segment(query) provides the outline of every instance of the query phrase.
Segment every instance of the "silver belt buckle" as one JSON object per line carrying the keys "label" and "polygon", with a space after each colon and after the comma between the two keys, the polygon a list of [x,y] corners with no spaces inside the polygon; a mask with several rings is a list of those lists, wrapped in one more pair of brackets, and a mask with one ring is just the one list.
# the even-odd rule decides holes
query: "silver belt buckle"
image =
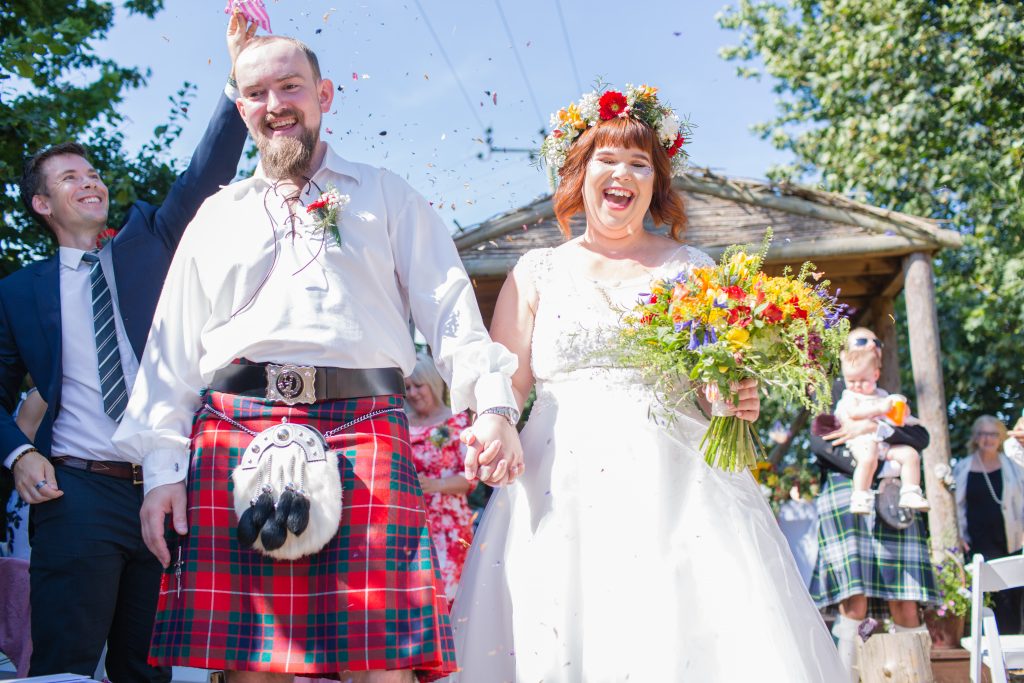
{"label": "silver belt buckle", "polygon": [[315,383],[316,368],[311,366],[300,366],[292,364],[277,365],[268,363],[266,367],[267,383],[266,399],[281,402],[290,405],[301,403],[313,404],[316,400]]}

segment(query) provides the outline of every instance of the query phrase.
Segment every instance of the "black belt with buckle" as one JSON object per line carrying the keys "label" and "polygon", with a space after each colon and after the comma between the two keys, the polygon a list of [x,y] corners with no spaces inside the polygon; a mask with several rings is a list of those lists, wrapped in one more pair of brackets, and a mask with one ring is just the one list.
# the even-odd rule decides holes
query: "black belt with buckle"
{"label": "black belt with buckle", "polygon": [[265,363],[236,363],[217,370],[209,388],[214,391],[263,398],[288,404],[309,403],[326,400],[345,399],[405,393],[404,375],[399,368],[352,369]]}

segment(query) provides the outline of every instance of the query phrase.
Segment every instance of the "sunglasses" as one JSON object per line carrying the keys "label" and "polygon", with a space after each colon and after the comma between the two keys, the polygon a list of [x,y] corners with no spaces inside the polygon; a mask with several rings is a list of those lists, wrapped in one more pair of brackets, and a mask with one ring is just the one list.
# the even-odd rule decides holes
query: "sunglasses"
{"label": "sunglasses", "polygon": [[868,344],[872,343],[879,349],[885,348],[882,341],[876,338],[859,337],[850,340],[848,345],[852,348],[862,348],[868,346]]}

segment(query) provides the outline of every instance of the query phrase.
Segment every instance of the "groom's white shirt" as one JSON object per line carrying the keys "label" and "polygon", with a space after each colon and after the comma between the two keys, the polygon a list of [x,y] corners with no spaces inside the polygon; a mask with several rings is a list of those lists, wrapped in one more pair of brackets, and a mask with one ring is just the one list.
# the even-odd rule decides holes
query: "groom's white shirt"
{"label": "groom's white shirt", "polygon": [[313,176],[310,193],[302,196],[303,205],[314,202],[330,186],[352,199],[339,216],[341,246],[310,234],[315,222],[300,206],[293,230],[286,205],[263,173],[225,188],[205,202],[186,231],[167,276],[129,406],[113,441],[127,460],[143,463],[146,490],[183,480],[187,470],[192,419],[200,403],[199,392],[209,384],[215,372],[236,358],[344,368],[399,367],[408,376],[416,361],[408,326],[410,314],[432,349],[438,369],[451,388],[453,411],[515,405],[510,379],[518,359],[499,344],[492,342],[482,322],[473,290],[447,229],[427,201],[394,173],[345,160],[328,148],[321,168]]}

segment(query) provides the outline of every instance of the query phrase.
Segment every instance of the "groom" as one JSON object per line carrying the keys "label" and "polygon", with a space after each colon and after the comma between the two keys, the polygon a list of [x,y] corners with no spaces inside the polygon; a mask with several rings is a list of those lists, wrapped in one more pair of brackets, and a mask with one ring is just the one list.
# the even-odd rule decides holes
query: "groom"
{"label": "groom", "polygon": [[[262,163],[254,177],[222,190],[203,206],[185,237],[163,291],[127,415],[115,439],[127,459],[142,463],[147,490],[141,516],[147,545],[171,574],[166,574],[151,654],[155,662],[250,672],[243,680],[270,680],[273,673],[345,674],[357,681],[411,681],[413,668],[439,676],[455,670],[451,631],[408,446],[407,422],[396,414],[416,355],[407,327],[410,314],[431,345],[438,368],[451,385],[453,410],[477,410],[470,452],[485,482],[511,481],[522,469],[510,379],[518,361],[485,332],[469,281],[446,228],[426,201],[393,173],[343,159],[320,137],[321,115],[330,110],[335,88],[321,76],[316,55],[300,41],[280,36],[256,37],[241,53],[236,70],[240,96],[236,105],[259,149]],[[339,533],[320,551],[292,562],[276,562],[238,542],[227,478],[253,434],[283,421],[313,426],[349,439],[338,449],[344,495]],[[184,546],[172,555],[163,531],[168,514]],[[313,205],[332,196],[340,203],[330,216]],[[365,419],[347,430],[340,423]],[[296,365],[288,383],[279,380]]]}

